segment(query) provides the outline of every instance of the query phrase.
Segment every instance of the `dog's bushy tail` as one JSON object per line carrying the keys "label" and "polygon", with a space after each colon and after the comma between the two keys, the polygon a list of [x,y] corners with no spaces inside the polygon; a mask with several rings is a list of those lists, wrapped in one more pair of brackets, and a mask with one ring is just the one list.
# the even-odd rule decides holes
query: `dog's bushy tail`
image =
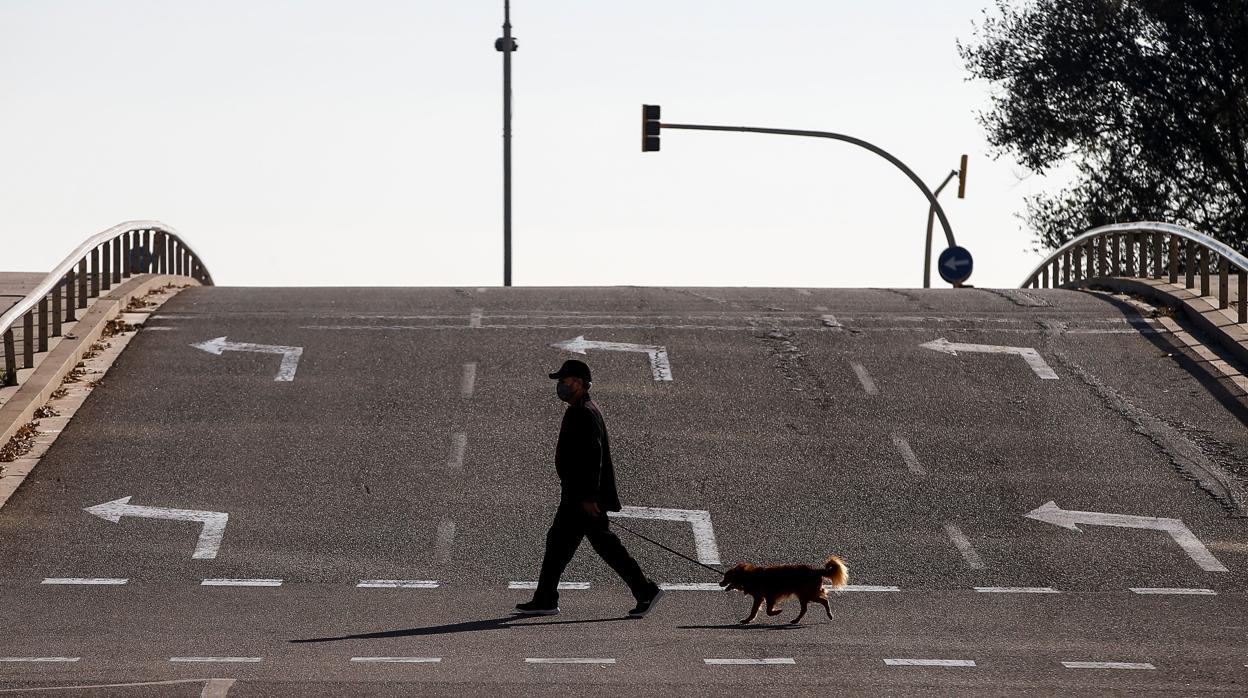
{"label": "dog's bushy tail", "polygon": [[820,574],[830,580],[830,585],[834,588],[841,588],[845,586],[848,580],[848,568],[845,562],[839,557],[835,555],[830,555],[825,562],[825,570]]}

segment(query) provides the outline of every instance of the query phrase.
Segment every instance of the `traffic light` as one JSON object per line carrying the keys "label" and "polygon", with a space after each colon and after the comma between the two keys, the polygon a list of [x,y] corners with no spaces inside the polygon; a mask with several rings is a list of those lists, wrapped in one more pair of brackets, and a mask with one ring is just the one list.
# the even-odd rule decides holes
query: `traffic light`
{"label": "traffic light", "polygon": [[967,164],[968,156],[964,153],[961,157],[959,173],[958,199],[965,199],[966,184]]}
{"label": "traffic light", "polygon": [[660,150],[660,119],[661,109],[659,105],[643,105],[642,138],[642,152],[656,152]]}

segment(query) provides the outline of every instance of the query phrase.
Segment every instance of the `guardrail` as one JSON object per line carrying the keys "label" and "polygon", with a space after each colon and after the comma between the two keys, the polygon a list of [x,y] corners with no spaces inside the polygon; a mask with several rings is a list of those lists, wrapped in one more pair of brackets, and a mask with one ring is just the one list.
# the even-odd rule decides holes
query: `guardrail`
{"label": "guardrail", "polygon": [[97,297],[126,278],[148,273],[188,276],[205,285],[212,285],[212,277],[200,258],[174,229],[156,221],[128,221],[94,235],[80,245],[41,281],[39,285],[0,317],[0,332],[3,336],[4,378],[2,385],[9,386],[17,385],[17,357],[13,327],[22,320],[22,368],[33,368],[35,352],[47,352],[49,337],[62,336],[62,323],[76,321],[77,310],[88,308],[88,298]]}
{"label": "guardrail", "polygon": [[1185,289],[1194,289],[1199,274],[1199,296],[1210,296],[1210,266],[1216,266],[1218,277],[1218,308],[1229,308],[1229,278],[1232,267],[1236,270],[1238,285],[1238,324],[1248,323],[1248,259],[1225,244],[1206,235],[1178,225],[1156,222],[1138,222],[1101,226],[1080,235],[1054,252],[1024,279],[1021,288],[1079,287],[1103,277],[1168,278],[1169,283],[1177,285],[1182,274]]}

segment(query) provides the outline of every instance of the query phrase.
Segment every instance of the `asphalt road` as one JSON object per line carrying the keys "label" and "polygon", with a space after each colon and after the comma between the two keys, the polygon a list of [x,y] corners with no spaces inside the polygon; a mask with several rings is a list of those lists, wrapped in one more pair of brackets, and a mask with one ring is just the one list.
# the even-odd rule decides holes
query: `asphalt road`
{"label": "asphalt road", "polygon": [[[1241,491],[1248,468],[1248,399],[1214,368],[1127,305],[1081,292],[746,289],[293,289],[191,288],[167,303],[130,345],[0,516],[0,659],[58,658],[75,661],[0,661],[0,691],[58,688],[55,695],[188,696],[631,693],[636,695],[805,694],[1109,695],[1243,693],[1248,682],[1248,527],[1232,494],[1199,483],[1213,467]],[[832,621],[811,612],[801,627],[784,625],[794,612],[741,628],[748,600],[715,590],[672,590],[649,619],[623,620],[632,597],[586,544],[563,577],[584,587],[563,592],[559,617],[513,620],[507,611],[530,593],[510,583],[534,580],[558,489],[551,459],[562,407],[546,374],[574,354],[551,345],[578,337],[638,346],[588,349],[626,505],[707,512],[714,542],[685,521],[619,520],[691,556],[732,562],[816,562],[834,552],[850,561],[852,590],[834,595]],[[215,557],[194,557],[202,523],[124,516],[115,524],[83,509],[129,496],[128,505],[228,513]],[[621,532],[648,575],[665,584],[713,584],[716,575]],[[228,350],[218,356],[190,345],[225,336],[225,341],[302,348],[290,380],[281,380],[281,353]],[[1036,356],[961,349],[956,356],[921,345],[942,339],[952,343],[1032,348]],[[1078,522],[1079,531],[1024,516],[1049,503]],[[204,579],[272,580],[268,586],[205,586]],[[52,584],[51,579],[112,579],[112,584]]]}

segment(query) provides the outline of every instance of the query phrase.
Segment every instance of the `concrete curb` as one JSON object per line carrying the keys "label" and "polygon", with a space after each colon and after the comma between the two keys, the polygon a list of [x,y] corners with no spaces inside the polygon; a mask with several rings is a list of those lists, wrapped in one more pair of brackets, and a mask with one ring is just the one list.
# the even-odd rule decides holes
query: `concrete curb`
{"label": "concrete curb", "polygon": [[1237,299],[1234,287],[1229,290],[1228,297],[1232,307],[1226,309],[1219,309],[1216,283],[1212,284],[1210,296],[1201,297],[1196,289],[1189,289],[1181,285],[1162,280],[1121,277],[1097,277],[1085,281],[1080,285],[1091,288],[1101,288],[1119,292],[1137,294],[1180,312],[1202,332],[1213,338],[1239,361],[1248,366],[1248,326],[1238,324],[1236,308]]}
{"label": "concrete curb", "polygon": [[127,306],[131,298],[144,295],[151,289],[169,284],[177,286],[200,285],[198,281],[183,276],[169,275],[154,275],[131,278],[104,295],[96,299],[74,324],[65,328],[66,332],[75,335],[74,339],[64,338],[36,366],[33,373],[21,384],[12,398],[0,406],[0,445],[6,444],[21,427],[34,419],[34,412],[49,401],[52,394],[95,342],[100,338],[107,322],[119,316]]}

